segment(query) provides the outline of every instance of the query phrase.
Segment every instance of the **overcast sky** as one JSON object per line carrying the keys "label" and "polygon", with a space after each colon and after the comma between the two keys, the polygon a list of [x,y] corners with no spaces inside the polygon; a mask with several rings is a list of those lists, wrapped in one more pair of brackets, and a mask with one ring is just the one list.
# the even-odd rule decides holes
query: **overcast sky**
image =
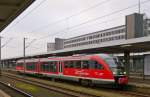
{"label": "overcast sky", "polygon": [[[40,53],[45,52],[46,52],[47,42],[54,42],[55,37],[64,38],[68,38],[76,36],[93,32],[125,24],[125,15],[128,15],[133,13],[138,12],[138,5],[136,6],[134,5],[138,4],[138,0],[36,0],[33,4],[18,17],[5,29],[1,32],[2,37],[3,35],[2,44],[5,44],[8,40],[9,42],[6,46],[2,48],[2,58],[8,58],[12,57],[23,56],[23,38],[26,37],[26,45],[32,41],[33,40],[35,40],[26,50],[27,55]],[[150,17],[150,0],[141,0],[141,13],[145,13],[147,17]],[[125,10],[122,9],[127,9]],[[121,11],[118,10],[123,10]]]}

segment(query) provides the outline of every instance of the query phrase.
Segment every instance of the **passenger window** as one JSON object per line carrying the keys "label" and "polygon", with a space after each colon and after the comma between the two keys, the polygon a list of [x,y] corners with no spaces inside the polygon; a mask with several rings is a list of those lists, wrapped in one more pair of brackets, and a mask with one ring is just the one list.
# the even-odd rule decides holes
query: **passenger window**
{"label": "passenger window", "polygon": [[50,71],[50,66],[49,62],[43,62],[41,66],[41,70],[44,71]]}
{"label": "passenger window", "polygon": [[103,66],[97,62],[95,60],[95,69],[103,69]]}
{"label": "passenger window", "polygon": [[50,62],[50,71],[52,72],[56,72],[56,62]]}
{"label": "passenger window", "polygon": [[88,61],[82,61],[81,65],[82,63],[82,69],[88,69],[89,68],[89,64]]}
{"label": "passenger window", "polygon": [[95,69],[102,69],[102,65],[98,64],[95,64]]}
{"label": "passenger window", "polygon": [[103,69],[103,66],[96,61],[89,61],[90,65],[90,68],[100,70],[98,69]]}
{"label": "passenger window", "polygon": [[81,68],[81,61],[74,61],[75,68]]}
{"label": "passenger window", "polygon": [[69,67],[68,64],[67,60],[65,63],[64,61],[64,67],[67,68]]}
{"label": "passenger window", "polygon": [[23,66],[24,63],[18,63],[17,66]]}
{"label": "passenger window", "polygon": [[26,68],[28,70],[35,70],[35,63],[27,63]]}
{"label": "passenger window", "polygon": [[73,68],[74,67],[73,62],[74,61],[69,61],[69,68]]}
{"label": "passenger window", "polygon": [[68,61],[64,62],[65,69],[66,68],[73,68],[74,66],[73,61]]}

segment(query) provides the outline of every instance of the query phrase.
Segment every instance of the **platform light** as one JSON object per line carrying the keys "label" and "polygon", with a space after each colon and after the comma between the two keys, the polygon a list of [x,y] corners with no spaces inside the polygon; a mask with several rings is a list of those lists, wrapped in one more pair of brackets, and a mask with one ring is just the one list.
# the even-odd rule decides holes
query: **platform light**
{"label": "platform light", "polygon": [[118,73],[114,72],[113,72],[114,75]]}

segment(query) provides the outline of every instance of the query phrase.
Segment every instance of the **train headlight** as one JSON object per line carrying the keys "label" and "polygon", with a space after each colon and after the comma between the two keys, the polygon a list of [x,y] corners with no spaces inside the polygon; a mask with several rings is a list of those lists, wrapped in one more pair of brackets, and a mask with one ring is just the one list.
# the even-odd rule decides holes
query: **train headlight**
{"label": "train headlight", "polygon": [[123,72],[123,74],[126,74],[126,72]]}
{"label": "train headlight", "polygon": [[116,73],[117,72],[113,72],[114,76]]}

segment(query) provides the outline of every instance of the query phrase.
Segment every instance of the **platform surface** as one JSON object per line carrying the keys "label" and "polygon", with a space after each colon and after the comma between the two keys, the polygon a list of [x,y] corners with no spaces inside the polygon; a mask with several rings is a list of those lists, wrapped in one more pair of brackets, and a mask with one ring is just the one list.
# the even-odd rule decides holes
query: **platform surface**
{"label": "platform surface", "polygon": [[150,80],[137,79],[130,79],[129,82],[130,85],[133,85],[139,87],[143,87],[150,88]]}
{"label": "platform surface", "polygon": [[4,92],[5,91],[0,90],[0,97],[12,97],[10,96]]}

